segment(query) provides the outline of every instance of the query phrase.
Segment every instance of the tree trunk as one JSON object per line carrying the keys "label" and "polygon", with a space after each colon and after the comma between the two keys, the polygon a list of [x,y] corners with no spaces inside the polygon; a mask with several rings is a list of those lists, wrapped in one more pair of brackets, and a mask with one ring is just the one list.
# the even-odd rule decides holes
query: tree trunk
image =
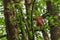
{"label": "tree trunk", "polygon": [[4,12],[5,20],[6,28],[7,36],[7,40],[18,40],[18,31],[17,26],[15,22],[16,21],[11,22],[12,19],[11,18],[15,19],[15,15],[14,11],[9,9],[8,7],[9,5],[8,4],[12,1],[10,0],[3,0],[4,4]]}
{"label": "tree trunk", "polygon": [[[51,38],[51,40],[58,40],[60,37],[60,25],[59,25],[55,27],[54,28],[54,24],[53,26],[49,21],[50,28]],[[49,1],[46,2],[47,8],[48,13],[49,13],[54,16],[58,16],[58,12],[55,10],[53,10],[52,6],[53,8],[55,4],[53,2]],[[59,22],[60,18],[59,20],[60,17],[59,17],[53,21],[56,23]]]}
{"label": "tree trunk", "polygon": [[[23,28],[27,25],[24,26],[22,23],[24,22],[24,24],[26,20],[24,19],[24,15],[23,11],[20,6],[16,6],[15,4],[15,7],[18,11],[20,14],[18,15],[21,15],[20,18],[17,18],[19,21],[18,25],[21,30],[22,38],[22,40],[28,40],[28,37],[25,29]],[[23,4],[21,3],[25,0],[19,0],[21,1],[17,3],[21,4]],[[15,1],[15,3],[16,3],[16,2]],[[22,16],[23,16],[23,17],[22,18]]]}
{"label": "tree trunk", "polygon": [[49,40],[48,33],[43,30],[42,31],[42,32],[44,40]]}
{"label": "tree trunk", "polygon": [[[33,34],[34,35],[32,31],[33,31],[32,26],[34,26],[30,24],[33,22],[31,20],[33,19],[29,17],[33,17],[32,16],[30,11],[32,10],[31,2],[32,4],[31,0],[25,0],[25,5],[26,9],[27,21],[26,30],[27,28],[28,36],[29,40],[34,40],[34,36],[32,36]],[[32,32],[32,34],[31,36],[30,32]],[[29,22],[30,20],[31,22],[31,23]]]}

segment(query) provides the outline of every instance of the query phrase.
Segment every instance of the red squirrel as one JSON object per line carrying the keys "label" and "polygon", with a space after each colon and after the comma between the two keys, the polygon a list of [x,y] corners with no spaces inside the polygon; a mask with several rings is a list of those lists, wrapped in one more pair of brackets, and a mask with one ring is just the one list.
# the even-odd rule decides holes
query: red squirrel
{"label": "red squirrel", "polygon": [[37,26],[43,26],[44,25],[43,18],[42,16],[38,16],[34,19],[37,21]]}
{"label": "red squirrel", "polygon": [[37,22],[37,26],[43,26],[44,24],[43,18],[44,20],[46,17],[50,17],[50,14],[48,12],[46,13],[41,16],[34,17],[36,18],[34,20],[38,21]]}

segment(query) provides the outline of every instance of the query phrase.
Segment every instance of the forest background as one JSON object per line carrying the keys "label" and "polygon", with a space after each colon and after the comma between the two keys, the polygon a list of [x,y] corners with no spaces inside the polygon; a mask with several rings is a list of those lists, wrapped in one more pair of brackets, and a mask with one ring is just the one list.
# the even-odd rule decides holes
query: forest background
{"label": "forest background", "polygon": [[0,40],[60,40],[60,0],[0,0]]}

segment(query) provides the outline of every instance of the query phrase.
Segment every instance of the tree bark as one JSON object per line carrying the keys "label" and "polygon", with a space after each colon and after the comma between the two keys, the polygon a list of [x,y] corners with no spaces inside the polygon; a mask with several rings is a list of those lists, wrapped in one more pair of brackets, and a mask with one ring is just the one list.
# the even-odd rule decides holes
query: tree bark
{"label": "tree bark", "polygon": [[[22,40],[28,40],[28,37],[25,29],[24,28],[26,25],[25,26],[21,23],[27,21],[24,19],[24,15],[23,11],[20,6],[17,6],[15,5],[16,8],[21,15],[19,19],[18,17],[19,23],[19,25],[18,23],[20,30],[21,28]],[[21,2],[25,1],[23,0],[19,0],[21,1],[17,3],[22,4]],[[15,1],[15,3],[16,3],[16,2]],[[23,16],[23,17],[22,18],[22,16]]]}
{"label": "tree bark", "polygon": [[43,30],[42,31],[42,32],[44,40],[49,40],[48,33]]}
{"label": "tree bark", "polygon": [[15,15],[14,11],[9,9],[8,7],[9,5],[8,4],[13,0],[3,0],[4,6],[4,10],[5,22],[7,35],[7,40],[18,40],[18,31],[17,26],[15,22],[11,22],[11,18],[10,20],[11,17],[15,19]]}
{"label": "tree bark", "polygon": [[[51,39],[52,40],[58,40],[60,37],[60,25],[56,26],[55,28],[54,25],[53,25],[49,22],[50,27]],[[54,20],[55,23],[59,22],[60,18],[59,20],[60,16],[59,18],[58,13],[55,9],[54,11],[52,7],[54,7],[55,4],[53,2],[49,1],[46,2],[47,8],[48,13],[49,13],[54,16],[58,16],[58,18]]]}
{"label": "tree bark", "polygon": [[34,32],[30,31],[32,29],[31,25],[32,27],[31,23],[28,22],[32,20],[30,17],[31,15],[32,17],[31,12],[28,12],[32,10],[32,8],[31,4],[32,4],[31,0],[25,0],[25,5],[26,9],[27,21],[26,30],[27,28],[28,36],[29,40],[34,40],[34,38],[35,37],[31,36],[30,32],[32,32],[32,34],[33,36],[33,33]]}

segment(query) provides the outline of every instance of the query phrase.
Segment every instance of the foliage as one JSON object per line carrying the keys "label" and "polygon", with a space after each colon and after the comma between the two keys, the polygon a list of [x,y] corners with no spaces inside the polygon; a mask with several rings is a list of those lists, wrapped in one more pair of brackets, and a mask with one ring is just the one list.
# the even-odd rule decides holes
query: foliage
{"label": "foliage", "polygon": [[[34,5],[36,8],[35,10],[30,10],[30,9],[28,9],[28,14],[26,13],[26,7],[25,6],[26,4],[22,4],[20,3],[20,0],[15,0],[14,3],[9,3],[9,6],[8,6],[9,10],[14,10],[15,13],[16,15],[16,18],[14,18],[12,17],[10,18],[11,24],[12,22],[16,22],[17,24],[19,32],[21,32],[21,27],[20,27],[22,25],[22,29],[27,31],[26,29],[28,28],[26,28],[27,24],[29,24],[29,27],[31,26],[31,13],[33,11],[34,16],[33,16],[34,19],[35,17],[40,16],[44,14],[47,12],[47,9],[46,9],[46,1],[48,1],[48,0],[38,0],[38,1],[36,1]],[[60,21],[56,22],[54,20],[57,19],[59,16],[51,15],[48,13],[47,14],[49,14],[49,16],[46,16],[46,18],[44,18],[44,23],[46,24],[40,27],[40,26],[37,26],[37,22],[36,21],[34,22],[34,20],[33,20],[33,25],[32,28],[29,28],[29,30],[31,30],[33,28],[34,30],[39,30],[40,31],[41,27],[42,27],[42,29],[44,29],[45,32],[48,32],[48,30],[50,30],[50,26],[53,25],[56,27],[60,24]],[[5,18],[4,18],[4,9],[3,7],[4,5],[2,0],[0,0],[0,13],[3,17],[0,16],[0,35],[3,35],[6,30],[5,30],[5,22],[4,21],[5,21]],[[59,8],[60,8],[60,0],[49,0],[50,1],[54,2],[55,5],[54,5],[54,7],[52,7],[52,9],[58,12],[57,14],[59,15],[60,14],[60,9]],[[40,34],[34,33],[34,35],[36,35],[36,38],[38,38],[36,40],[43,40],[43,37],[42,38]],[[5,37],[4,38],[1,38],[1,40],[8,40]],[[32,35],[33,34],[32,31],[30,31],[30,34],[31,36],[34,36]],[[19,38],[22,40],[22,35],[19,35]],[[51,25],[49,26],[49,24],[48,23],[50,22]],[[20,21],[21,21],[21,25],[20,25]],[[33,6],[33,5],[30,5],[30,6]],[[58,40],[60,40],[60,38]],[[28,34],[28,33],[25,33]],[[59,7],[57,8],[57,7]],[[25,18],[25,17],[27,17]],[[27,19],[27,18],[29,18]],[[26,21],[26,20],[28,20]],[[27,23],[27,22],[29,22]],[[48,30],[47,29],[48,29]],[[40,35],[40,36],[39,35]]]}

